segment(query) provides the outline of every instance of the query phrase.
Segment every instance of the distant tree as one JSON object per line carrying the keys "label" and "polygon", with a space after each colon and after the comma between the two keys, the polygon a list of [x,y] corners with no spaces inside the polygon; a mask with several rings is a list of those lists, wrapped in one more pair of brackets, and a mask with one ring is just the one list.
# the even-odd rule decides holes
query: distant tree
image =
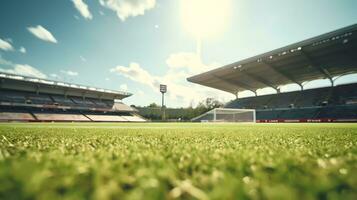
{"label": "distant tree", "polygon": [[[172,119],[176,120],[180,119],[184,121],[186,120],[187,121],[204,113],[215,108],[223,107],[223,103],[222,103],[215,99],[211,98],[207,98],[196,105],[194,108],[192,103],[188,108],[166,108],[166,118],[170,120]],[[148,119],[155,120],[161,120],[162,116],[161,107],[155,103],[151,103],[151,104],[145,107],[142,107],[138,106],[135,108],[139,110],[139,114]]]}
{"label": "distant tree", "polygon": [[155,103],[151,103],[151,105],[150,103],[148,107],[152,108],[156,108],[161,107]]}
{"label": "distant tree", "polygon": [[211,109],[223,107],[224,104],[217,100],[212,98],[207,98],[206,101],[206,105],[207,109],[211,110]]}
{"label": "distant tree", "polygon": [[[198,104],[195,108],[193,108],[191,112],[188,112],[189,117],[187,118],[191,119],[204,113],[215,108],[223,107],[224,104],[220,102],[219,101],[212,98],[207,98],[207,99],[200,102]],[[188,110],[190,110],[189,108]]]}

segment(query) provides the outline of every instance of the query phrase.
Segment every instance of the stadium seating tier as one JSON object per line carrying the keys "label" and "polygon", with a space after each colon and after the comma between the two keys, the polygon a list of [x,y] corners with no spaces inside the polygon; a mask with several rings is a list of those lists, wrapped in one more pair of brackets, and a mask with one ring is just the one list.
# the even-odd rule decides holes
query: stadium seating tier
{"label": "stadium seating tier", "polygon": [[312,119],[329,119],[352,120],[357,120],[357,83],[351,83],[353,84],[340,85],[333,87],[329,87],[312,89],[282,93],[243,98],[234,100],[228,103],[225,107],[228,108],[242,108],[257,109],[257,120],[277,120]]}

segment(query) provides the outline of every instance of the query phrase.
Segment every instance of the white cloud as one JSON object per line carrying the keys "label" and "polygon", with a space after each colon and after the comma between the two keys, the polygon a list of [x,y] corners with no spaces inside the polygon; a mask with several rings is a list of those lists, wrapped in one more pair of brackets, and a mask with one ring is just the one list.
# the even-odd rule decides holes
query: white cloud
{"label": "white cloud", "polygon": [[159,25],[157,24],[154,26],[157,30],[159,27]]}
{"label": "white cloud", "polygon": [[105,78],[106,81],[110,81],[110,78],[106,77],[108,78]]}
{"label": "white cloud", "polygon": [[182,69],[187,71],[191,74],[198,73],[209,70],[211,67],[202,63],[200,56],[199,57],[196,53],[188,52],[181,52],[179,53],[171,54],[166,61],[166,63],[170,69]]}
{"label": "white cloud", "polygon": [[10,41],[2,40],[0,37],[0,49],[6,51],[12,51],[14,50],[13,46],[12,46]]}
{"label": "white cloud", "polygon": [[115,72],[124,76],[130,79],[143,84],[147,85],[152,88],[156,88],[160,83],[158,81],[156,77],[154,77],[148,72],[142,68],[140,66],[138,63],[129,63],[131,64],[127,67],[123,66],[116,66],[116,67],[111,69],[110,71],[113,72]]}
{"label": "white cloud", "polygon": [[124,91],[128,91],[128,86],[125,84],[121,84],[120,86],[120,90]]}
{"label": "white cloud", "polygon": [[29,32],[33,34],[36,37],[44,41],[55,43],[57,43],[57,42],[56,38],[52,35],[53,34],[46,29],[40,25],[39,25],[35,27],[29,27],[27,28]]}
{"label": "white cloud", "polygon": [[78,76],[79,73],[74,71],[68,70],[61,70],[60,72],[67,75],[72,76]]}
{"label": "white cloud", "polygon": [[99,1],[102,6],[112,10],[115,11],[120,20],[124,21],[129,17],[135,17],[140,15],[144,15],[146,11],[147,11],[154,8],[156,4],[156,0],[99,0]]}
{"label": "white cloud", "polygon": [[99,13],[102,17],[103,16],[106,14],[102,11],[99,11]]}
{"label": "white cloud", "polygon": [[24,65],[20,64],[14,64],[11,69],[6,69],[0,68],[0,71],[8,73],[16,74],[25,76],[29,76],[39,78],[45,79],[48,76],[37,69],[29,65],[25,64]]}
{"label": "white cloud", "polygon": [[1,57],[1,54],[0,57],[0,65],[1,67],[6,66],[6,68],[0,68],[1,73],[2,72],[16,74],[25,76],[29,76],[39,78],[47,78],[47,75],[43,73],[39,70],[34,67],[31,66],[26,64],[17,64],[7,60]]}
{"label": "white cloud", "polygon": [[24,53],[28,52],[27,51],[26,48],[22,46],[21,48],[20,46],[19,52]]}
{"label": "white cloud", "polygon": [[88,20],[92,19],[92,15],[89,10],[88,7],[88,5],[84,2],[82,1],[84,0],[72,0],[72,3],[73,1],[75,7],[79,12],[85,19],[90,19]]}
{"label": "white cloud", "polygon": [[210,67],[203,64],[200,59],[196,57],[193,53],[180,53],[171,55],[167,60],[169,68],[166,74],[162,76],[157,76],[150,73],[144,69],[137,63],[130,63],[128,67],[122,66],[118,66],[110,70],[111,72],[116,73],[123,76],[128,78],[133,81],[149,87],[150,87],[153,92],[159,93],[159,84],[168,84],[168,97],[172,100],[178,100],[178,102],[182,102],[182,106],[187,106],[191,104],[191,102],[197,103],[202,100],[208,97],[212,97],[218,99],[222,101],[227,101],[233,98],[233,95],[217,90],[212,89],[195,84],[190,83],[186,81],[186,78],[193,74],[193,73],[197,71],[204,70]]}

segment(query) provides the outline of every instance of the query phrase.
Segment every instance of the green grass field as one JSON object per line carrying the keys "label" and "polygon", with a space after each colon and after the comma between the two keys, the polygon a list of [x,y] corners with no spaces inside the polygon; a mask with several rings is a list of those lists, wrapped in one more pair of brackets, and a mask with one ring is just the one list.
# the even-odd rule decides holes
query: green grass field
{"label": "green grass field", "polygon": [[168,123],[119,124],[107,123],[103,124],[85,123],[35,123],[31,124],[21,123],[0,123],[0,199],[173,199],[357,199],[357,124],[198,124],[184,123],[180,124]]}

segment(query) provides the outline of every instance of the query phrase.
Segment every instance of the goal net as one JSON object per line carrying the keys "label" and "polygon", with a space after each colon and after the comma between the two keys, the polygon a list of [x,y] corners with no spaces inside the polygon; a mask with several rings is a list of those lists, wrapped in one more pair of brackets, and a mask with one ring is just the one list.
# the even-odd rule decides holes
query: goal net
{"label": "goal net", "polygon": [[198,122],[250,122],[255,123],[256,121],[256,113],[254,109],[240,109],[216,108],[214,109],[209,111],[199,116],[192,119],[191,121]]}

